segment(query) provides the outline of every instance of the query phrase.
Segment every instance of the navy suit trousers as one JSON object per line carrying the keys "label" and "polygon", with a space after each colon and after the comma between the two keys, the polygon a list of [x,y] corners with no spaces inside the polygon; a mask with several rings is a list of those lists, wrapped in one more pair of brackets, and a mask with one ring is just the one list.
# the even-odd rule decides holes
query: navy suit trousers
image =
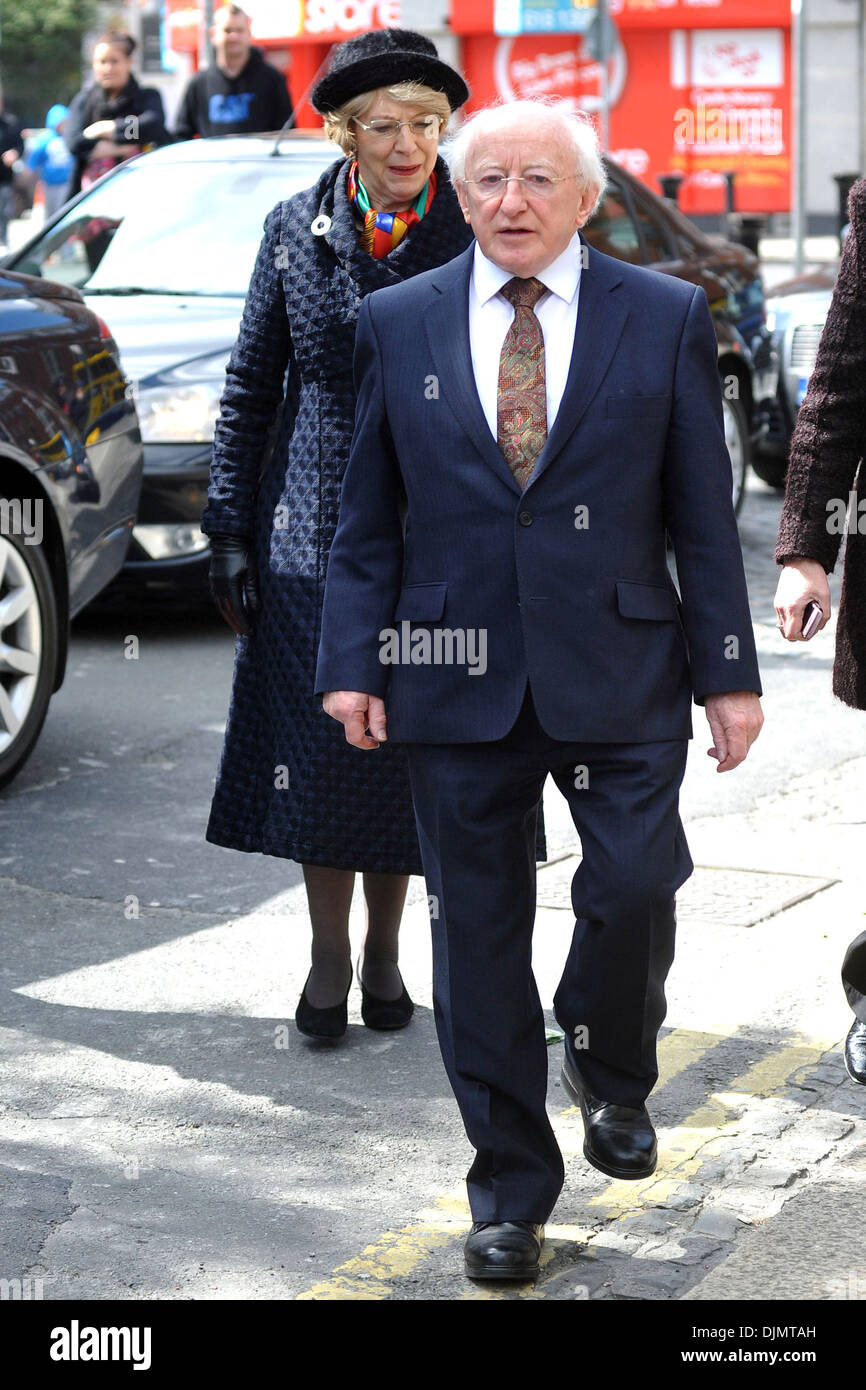
{"label": "navy suit trousers", "polygon": [[678,811],[678,792],[686,768],[686,740],[645,743],[569,743],[552,739],[539,724],[529,685],[515,725],[503,739],[484,743],[408,744],[411,781],[433,928],[434,1012],[443,1060],[476,1156],[466,1180],[473,1221],[548,1220],[563,1184],[564,1164],[546,1112],[548,1061],[542,1010],[530,962],[535,908],[535,833],[539,800],[548,771],[568,801],[584,854],[571,885],[576,924],[553,1006],[559,1025],[577,1041],[583,1077],[593,1094],[620,1105],[641,1106],[657,1080],[656,1041],[666,1010],[664,983],[674,955],[675,893],[693,869]]}

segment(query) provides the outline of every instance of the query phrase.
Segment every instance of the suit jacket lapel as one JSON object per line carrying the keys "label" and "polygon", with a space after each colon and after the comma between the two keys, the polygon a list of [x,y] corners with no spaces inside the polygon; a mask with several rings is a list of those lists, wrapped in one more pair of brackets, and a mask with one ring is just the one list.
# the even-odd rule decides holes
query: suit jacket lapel
{"label": "suit jacket lapel", "polygon": [[439,389],[451,405],[459,422],[497,476],[519,495],[520,489],[490,430],[477,392],[472,364],[469,334],[469,286],[474,254],[474,241],[465,252],[442,268],[433,282],[433,292],[424,314],[424,324],[438,379]]}
{"label": "suit jacket lapel", "polygon": [[566,385],[557,415],[527,487],[531,487],[567,443],[599,388],[608,370],[628,316],[628,304],[621,287],[622,279],[614,260],[595,251],[582,241],[587,253],[580,280],[577,324]]}

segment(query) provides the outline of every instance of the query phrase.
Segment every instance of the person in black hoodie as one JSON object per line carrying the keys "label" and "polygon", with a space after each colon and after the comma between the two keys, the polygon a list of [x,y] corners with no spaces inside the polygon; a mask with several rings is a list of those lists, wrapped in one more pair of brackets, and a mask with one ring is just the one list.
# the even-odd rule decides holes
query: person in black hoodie
{"label": "person in black hoodie", "polygon": [[93,56],[94,83],[78,92],[71,104],[64,137],[75,162],[66,195],[69,199],[122,161],[149,148],[170,143],[161,96],[155,88],[141,88],[132,73],[131,56],[137,44],[127,32],[111,31],[98,39]]}
{"label": "person in black hoodie", "polygon": [[181,101],[175,124],[175,139],[183,140],[201,136],[239,134],[282,129],[292,110],[290,95],[283,75],[265,60],[261,50],[251,45],[250,19],[237,5],[230,4],[217,9],[211,34],[216,57],[215,64],[195,74],[190,80]]}

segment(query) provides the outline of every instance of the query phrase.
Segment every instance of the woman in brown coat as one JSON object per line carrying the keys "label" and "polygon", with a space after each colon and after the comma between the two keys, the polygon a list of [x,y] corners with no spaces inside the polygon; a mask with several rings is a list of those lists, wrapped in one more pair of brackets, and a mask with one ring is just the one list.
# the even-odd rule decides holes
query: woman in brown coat
{"label": "woman in brown coat", "polygon": [[[774,601],[780,628],[787,641],[802,640],[803,608],[814,599],[824,612],[818,631],[830,618],[830,593],[826,575],[835,567],[843,534],[847,534],[833,673],[833,691],[847,706],[866,710],[866,469],[862,461],[866,451],[866,179],[853,186],[849,200],[850,229],[817,359],[793,438],[776,558],[783,567]],[[866,1084],[866,935],[863,931],[848,948],[842,970],[843,985],[856,1017],[844,1046],[846,1066],[853,1080]]]}

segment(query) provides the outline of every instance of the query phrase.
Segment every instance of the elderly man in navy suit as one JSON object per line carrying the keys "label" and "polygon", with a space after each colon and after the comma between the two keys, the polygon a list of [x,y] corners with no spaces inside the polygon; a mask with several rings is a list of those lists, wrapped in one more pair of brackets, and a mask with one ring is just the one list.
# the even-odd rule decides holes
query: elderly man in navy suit
{"label": "elderly man in navy suit", "polygon": [[[704,292],[688,283],[613,260],[589,248],[579,231],[598,203],[605,177],[591,125],[543,103],[521,102],[479,113],[462,128],[450,150],[449,166],[476,243],[448,265],[367,297],[360,313],[356,346],[357,424],[328,571],[316,684],[326,712],[344,724],[348,742],[371,752],[387,737],[407,744],[425,876],[433,900],[434,1010],[443,1059],[476,1155],[467,1179],[473,1225],[465,1244],[465,1273],[474,1278],[525,1279],[537,1274],[544,1227],[564,1182],[563,1162],[546,1111],[547,1058],[543,1015],[531,967],[536,809],[548,772],[568,801],[584,854],[573,880],[574,934],[553,1004],[565,1037],[563,1085],[582,1110],[587,1161],[617,1179],[645,1178],[656,1165],[656,1137],[644,1103],[657,1078],[656,1041],[665,1012],[664,982],[674,954],[675,893],[693,870],[677,808],[695,700],[706,712],[719,772],[740,764],[761,727],[760,686],[725,446],[715,337]],[[681,593],[668,575],[665,536],[673,542]]]}

